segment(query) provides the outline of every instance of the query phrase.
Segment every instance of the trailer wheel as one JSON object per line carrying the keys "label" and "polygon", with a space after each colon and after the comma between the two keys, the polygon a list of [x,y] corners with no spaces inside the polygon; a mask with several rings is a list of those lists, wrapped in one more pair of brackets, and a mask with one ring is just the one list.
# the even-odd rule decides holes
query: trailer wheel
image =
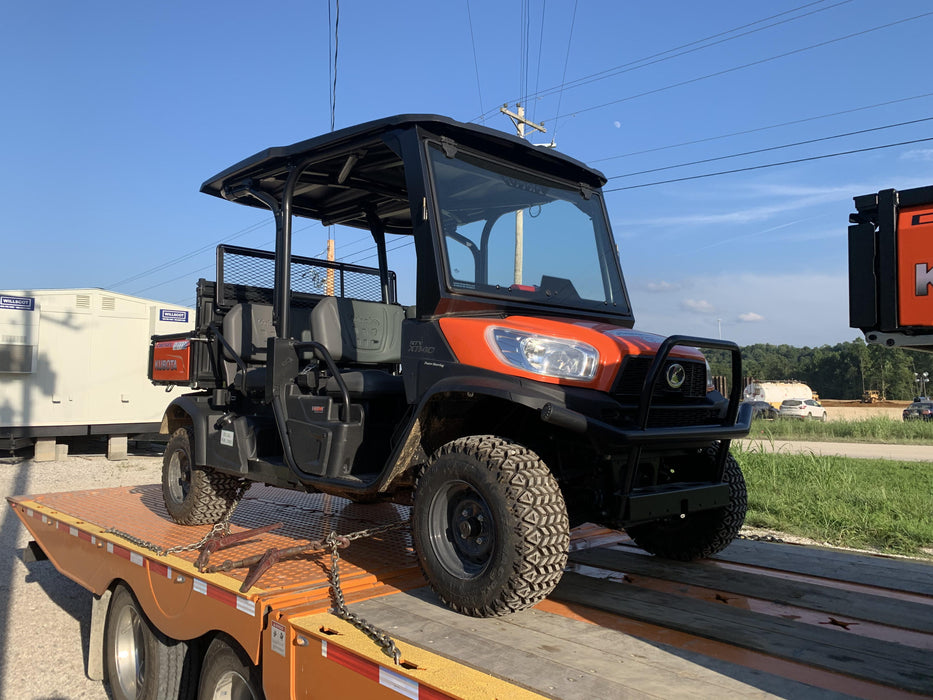
{"label": "trailer wheel", "polygon": [[492,436],[472,436],[455,440],[439,448],[419,477],[415,490],[413,514],[413,541],[424,576],[441,599],[458,612],[478,617],[491,617],[521,610],[536,604],[553,590],[563,573],[569,544],[569,523],[565,504],[557,482],[545,464],[533,451],[508,440]]}
{"label": "trailer wheel", "polygon": [[195,466],[192,453],[193,433],[191,427],[183,427],[176,430],[168,441],[163,458],[162,489],[166,509],[175,522],[184,525],[216,524],[236,503],[239,485],[238,479],[207,467]]}
{"label": "trailer wheel", "polygon": [[114,590],[109,607],[104,638],[106,674],[114,700],[158,700],[162,698],[192,698],[196,689],[195,673],[191,669],[187,643],[170,639],[160,633],[147,618],[128,589],[121,585]]}
{"label": "trailer wheel", "polygon": [[198,700],[262,700],[261,682],[256,668],[239,646],[220,635],[212,641],[204,658],[198,695]]}
{"label": "trailer wheel", "polygon": [[[747,493],[745,481],[737,462],[731,454],[726,458],[723,480],[729,486],[730,498],[729,505],[720,508],[688,514],[684,517],[670,517],[659,521],[627,527],[626,531],[639,547],[651,553],[665,558],[686,561],[708,557],[724,549],[737,537],[745,518],[747,507]],[[707,459],[713,460],[716,448],[710,448],[706,454]]]}

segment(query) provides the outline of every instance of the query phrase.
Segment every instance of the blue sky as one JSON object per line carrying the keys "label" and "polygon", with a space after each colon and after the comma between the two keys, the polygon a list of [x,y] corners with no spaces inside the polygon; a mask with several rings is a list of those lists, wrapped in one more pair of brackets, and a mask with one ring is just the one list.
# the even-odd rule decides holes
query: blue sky
{"label": "blue sky", "polygon": [[[412,2],[344,1],[340,7],[335,120],[338,127],[399,113],[436,113],[513,131],[497,107],[523,98],[529,116],[549,129],[534,142],[555,140],[559,150],[597,167],[611,177],[607,202],[639,328],[653,332],[722,336],[744,344],[764,342],[814,346],[854,339],[847,312],[846,229],[852,197],[881,189],[933,185],[933,140],[778,167],[758,166],[933,137],[933,99],[929,53],[933,6],[922,0],[801,0],[639,3],[597,0]],[[306,139],[330,129],[330,68],[335,2],[130,2],[8,3],[0,29],[2,62],[3,224],[0,287],[4,289],[99,287],[175,303],[193,303],[195,280],[213,276],[213,246],[223,241],[269,248],[274,235],[270,216],[198,193],[202,181],[260,149]],[[327,233],[298,221],[295,253],[316,256],[325,249]],[[336,230],[337,257],[367,263],[361,232]],[[389,259],[410,294],[413,249],[401,246]],[[631,189],[624,187],[752,167],[758,169]]]}

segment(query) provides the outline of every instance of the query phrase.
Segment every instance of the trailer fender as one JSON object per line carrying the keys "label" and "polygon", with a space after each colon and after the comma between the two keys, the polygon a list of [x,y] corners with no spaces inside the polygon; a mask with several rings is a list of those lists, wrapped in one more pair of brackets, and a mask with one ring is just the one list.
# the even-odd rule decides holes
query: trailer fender
{"label": "trailer fender", "polygon": [[104,681],[104,661],[103,656],[104,634],[112,591],[109,587],[99,596],[92,594],[90,632],[89,640],[87,674],[91,680]]}

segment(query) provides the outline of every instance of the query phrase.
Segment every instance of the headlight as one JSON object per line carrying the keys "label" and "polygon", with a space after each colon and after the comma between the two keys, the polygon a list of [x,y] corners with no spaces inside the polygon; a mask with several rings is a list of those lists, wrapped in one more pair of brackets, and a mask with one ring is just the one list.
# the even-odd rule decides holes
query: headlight
{"label": "headlight", "polygon": [[487,341],[495,353],[507,364],[538,374],[551,377],[581,380],[589,380],[594,377],[599,365],[599,352],[589,344],[572,340],[539,335],[500,327],[491,327],[487,332]]}
{"label": "headlight", "polygon": [[715,391],[715,388],[711,367],[708,360],[705,360],[706,374],[706,382],[707,392]]}

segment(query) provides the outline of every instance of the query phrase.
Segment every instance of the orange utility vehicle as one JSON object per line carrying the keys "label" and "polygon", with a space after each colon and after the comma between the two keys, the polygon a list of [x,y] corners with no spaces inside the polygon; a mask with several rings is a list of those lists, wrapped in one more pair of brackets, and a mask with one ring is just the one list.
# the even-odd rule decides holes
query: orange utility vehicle
{"label": "orange utility vehicle", "polygon": [[[730,544],[745,518],[746,492],[741,470],[729,453],[730,439],[747,435],[751,412],[740,408],[741,359],[734,342],[682,336],[665,338],[636,330],[601,190],[606,177],[571,158],[492,129],[437,116],[405,115],[374,121],[254,155],[207,180],[202,192],[274,213],[277,232],[275,253],[219,246],[216,281],[198,283],[194,334],[153,339],[151,379],[196,390],[173,400],[162,425],[171,436],[165,455],[163,486],[167,510],[179,524],[212,523],[235,504],[243,483],[255,482],[367,502],[411,503],[414,547],[429,584],[452,608],[474,616],[495,616],[530,607],[551,592],[564,569],[570,527],[587,521],[625,529],[646,550],[680,560],[707,556]],[[364,229],[371,234],[379,266],[369,268],[291,255],[293,217]],[[411,244],[415,255],[416,304],[400,306],[386,254],[390,235],[394,247]],[[732,358],[732,392],[728,399],[713,387],[708,364],[698,348],[724,349]]]}

